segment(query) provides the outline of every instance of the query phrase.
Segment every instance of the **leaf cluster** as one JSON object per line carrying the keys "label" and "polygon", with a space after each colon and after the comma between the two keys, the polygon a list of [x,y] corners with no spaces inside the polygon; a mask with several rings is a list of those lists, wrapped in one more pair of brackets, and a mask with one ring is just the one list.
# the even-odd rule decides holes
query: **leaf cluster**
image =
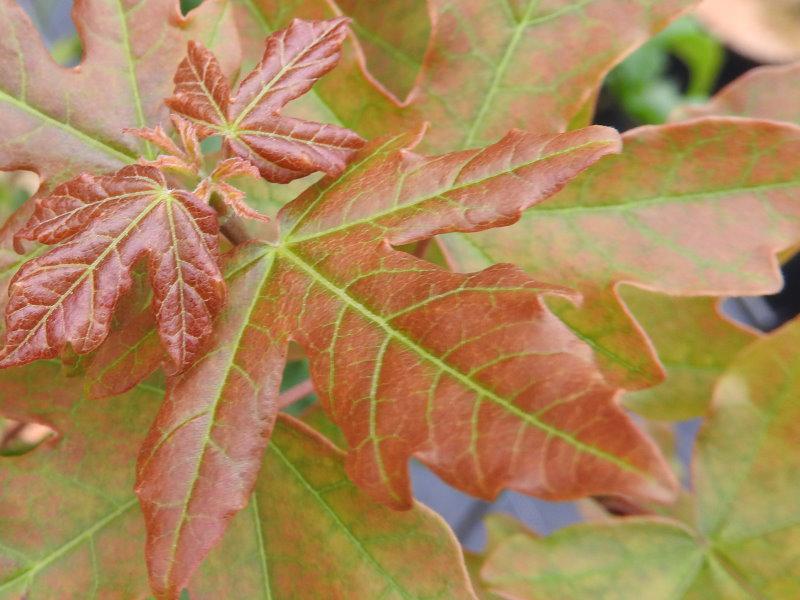
{"label": "leaf cluster", "polygon": [[[173,0],[146,0],[134,9],[104,0],[78,1],[74,12],[85,54],[75,69],[56,66],[27,16],[12,0],[0,2],[0,168],[34,170],[41,180],[37,193],[10,213],[0,233],[5,342],[0,354],[0,416],[49,426],[56,433],[31,452],[0,459],[0,597],[141,597],[152,592],[158,599],[230,597],[787,598],[797,597],[799,454],[795,452],[798,324],[764,337],[727,321],[717,310],[720,296],[775,293],[782,284],[777,262],[800,240],[800,136],[796,65],[752,72],[706,104],[675,111],[674,122],[619,133],[590,123],[602,80],[627,54],[696,3],[691,0],[512,2],[490,0],[353,2],[208,0],[182,17]],[[586,524],[539,539],[509,520],[492,520],[486,555],[465,557],[444,521],[414,500],[407,468],[414,458],[455,488],[490,501],[506,488],[552,500],[592,499],[627,518],[594,515]],[[659,423],[705,417],[693,459],[691,492]],[[716,46],[695,28],[677,26],[662,38],[703,67],[683,38],[703,39],[713,57]],[[311,379],[281,394],[287,363],[301,359]],[[313,389],[319,403],[296,419],[282,410]],[[623,88],[630,73],[622,66],[610,80]]]}

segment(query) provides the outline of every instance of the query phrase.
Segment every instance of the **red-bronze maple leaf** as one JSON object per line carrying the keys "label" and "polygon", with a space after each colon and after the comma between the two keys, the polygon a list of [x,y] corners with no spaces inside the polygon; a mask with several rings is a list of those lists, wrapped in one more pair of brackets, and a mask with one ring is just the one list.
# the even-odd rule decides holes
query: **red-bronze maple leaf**
{"label": "red-bronze maple leaf", "polygon": [[154,296],[153,307],[161,341],[176,367],[183,368],[196,359],[212,329],[212,319],[224,303],[225,285],[218,266],[218,223],[215,211],[185,190],[171,189],[161,171],[151,166],[133,165],[107,176],[82,175],[56,188],[52,194],[38,200],[33,216],[16,237],[60,246],[25,264],[11,282],[6,316],[7,340],[0,356],[0,368],[58,356],[69,344],[80,355],[96,349],[108,335],[111,319],[120,297],[132,286],[131,270],[140,259],[147,259]]}
{"label": "red-bronze maple leaf", "polygon": [[190,42],[187,56],[180,65],[175,76],[175,94],[166,101],[170,108],[195,123],[202,135],[223,135],[226,153],[246,159],[255,165],[266,180],[284,183],[317,171],[336,176],[345,167],[347,160],[364,142],[360,136],[345,128],[282,116],[280,111],[286,103],[306,93],[317,80],[335,66],[341,54],[341,46],[347,31],[348,18],[339,18],[326,21],[312,21],[294,20],[289,27],[270,36],[261,62],[240,84],[235,98],[231,99],[231,90],[215,56],[199,43]]}
{"label": "red-bronze maple leaf", "polygon": [[275,400],[290,339],[300,344],[308,355],[313,383],[327,412],[342,429],[350,448],[346,464],[352,479],[372,497],[400,509],[412,506],[406,462],[414,455],[450,483],[470,493],[490,499],[506,487],[551,498],[574,498],[589,494],[614,493],[664,500],[673,494],[674,480],[653,445],[641,435],[615,402],[615,391],[603,381],[590,352],[547,308],[542,297],[570,293],[560,287],[537,283],[509,264],[467,276],[449,272],[391,247],[412,243],[448,231],[472,231],[515,222],[524,208],[543,200],[600,157],[619,150],[615,131],[596,127],[553,137],[513,131],[492,147],[426,158],[409,151],[413,135],[377,140],[362,150],[340,178],[325,178],[279,211],[281,233],[274,244],[249,243],[236,250],[227,269],[230,301],[217,320],[210,351],[169,383],[166,399],[144,443],[137,467],[137,491],[148,528],[147,556],[152,585],[160,597],[175,599],[207,552],[218,542],[232,516],[246,506],[278,408]]}

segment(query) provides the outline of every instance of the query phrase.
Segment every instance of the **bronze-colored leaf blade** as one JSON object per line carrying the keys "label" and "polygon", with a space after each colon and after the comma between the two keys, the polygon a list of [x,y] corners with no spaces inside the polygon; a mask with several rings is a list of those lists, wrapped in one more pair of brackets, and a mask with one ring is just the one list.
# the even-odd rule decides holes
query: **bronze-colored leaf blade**
{"label": "bronze-colored leaf blade", "polygon": [[239,84],[232,109],[237,122],[245,125],[252,120],[257,121],[278,111],[291,101],[305,94],[317,80],[331,70],[339,61],[342,43],[347,33],[348,18],[338,18],[325,21],[307,21],[295,19],[285,28],[266,38],[264,53],[260,62]]}
{"label": "bronze-colored leaf blade", "polygon": [[145,166],[129,166],[110,176],[83,176],[57,188],[52,195],[38,200],[35,213],[18,237],[49,243],[64,242],[45,254],[25,264],[11,282],[6,317],[6,344],[0,356],[0,367],[21,365],[38,359],[56,357],[69,346],[81,355],[96,349],[108,335],[112,315],[121,296],[132,286],[131,270],[140,259],[146,258],[154,293],[153,308],[161,341],[177,369],[185,367],[198,356],[211,332],[212,318],[224,302],[225,288],[217,263],[218,229],[216,213],[186,191],[170,189],[160,170]]}
{"label": "bronze-colored leaf blade", "polygon": [[221,127],[227,122],[230,102],[231,89],[216,57],[204,46],[191,40],[188,45],[187,56],[180,63],[174,77],[175,88],[172,96],[166,99],[166,103],[173,111],[190,119],[207,135],[213,134],[215,129],[211,128],[203,129],[203,125]]}
{"label": "bronze-colored leaf blade", "polygon": [[[548,497],[572,497],[604,490],[664,500],[672,494],[673,481],[657,452],[614,403],[614,390],[607,386],[593,364],[590,349],[574,338],[542,304],[543,294],[570,294],[561,288],[536,283],[508,264],[469,276],[456,275],[386,246],[411,242],[454,229],[471,231],[513,222],[525,207],[547,198],[576,173],[618,147],[616,132],[599,127],[557,136],[543,136],[514,132],[491,147],[425,159],[405,149],[414,138],[402,137],[377,141],[361,153],[339,179],[330,178],[312,187],[278,214],[283,230],[278,245],[263,245],[260,262],[249,263],[246,269],[272,269],[256,296],[262,299],[250,318],[255,327],[268,327],[278,345],[296,339],[309,355],[315,386],[333,420],[342,427],[351,448],[346,464],[355,481],[375,498],[400,508],[411,506],[406,462],[414,454],[453,484],[482,497],[491,497],[507,486]],[[545,454],[554,458],[554,468],[540,466]]]}
{"label": "bronze-colored leaf blade", "polygon": [[[295,250],[283,250],[284,277],[296,296],[284,310],[293,314],[302,310],[305,318],[296,324],[295,338],[307,351],[316,388],[333,420],[341,426],[349,442],[348,470],[353,478],[374,497],[400,508],[410,503],[406,464],[412,453],[450,483],[474,495],[493,499],[505,486],[547,498],[571,498],[613,489],[623,494],[662,499],[670,498],[670,478],[657,454],[614,403],[614,394],[595,370],[588,348],[572,337],[542,304],[539,295],[563,291],[532,282],[513,266],[498,266],[466,278],[442,271],[419,260],[365,245],[359,253],[366,255],[354,269],[323,258],[320,249],[307,242]],[[377,299],[375,293],[386,286],[404,292]]]}
{"label": "bronze-colored leaf blade", "polygon": [[[282,209],[280,216],[282,226],[294,242],[318,239],[331,235],[346,233],[349,228],[366,225],[384,228],[389,243],[398,245],[450,231],[477,231],[511,224],[518,220],[523,210],[542,201],[559,190],[574,176],[604,156],[620,151],[618,132],[606,127],[594,126],[560,135],[540,135],[513,130],[496,143],[481,149],[461,151],[430,158],[421,156],[403,149],[417,143],[417,139],[408,135],[373,143],[370,151],[360,155],[370,157],[349,171],[357,180],[347,186],[326,179]],[[364,186],[355,197],[349,188],[357,184]],[[386,161],[375,160],[386,155]]]}

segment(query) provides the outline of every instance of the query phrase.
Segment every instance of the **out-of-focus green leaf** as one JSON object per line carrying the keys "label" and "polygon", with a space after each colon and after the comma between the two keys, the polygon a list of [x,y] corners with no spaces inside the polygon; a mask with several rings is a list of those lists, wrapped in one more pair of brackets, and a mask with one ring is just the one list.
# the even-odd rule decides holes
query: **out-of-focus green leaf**
{"label": "out-of-focus green leaf", "polygon": [[67,66],[73,66],[77,64],[80,59],[83,48],[80,38],[76,35],[70,35],[62,38],[54,42],[50,49],[52,56],[59,64]]}
{"label": "out-of-focus green leaf", "polygon": [[[288,362],[284,370],[283,379],[281,386],[281,391],[284,392],[309,379],[309,368],[307,360],[296,360]],[[315,403],[316,399],[316,395],[312,392],[304,396],[285,409],[286,413],[296,416],[300,415]]]}
{"label": "out-of-focus green leaf", "polygon": [[60,364],[53,361],[42,361],[29,366],[1,371],[3,414],[25,420],[46,423],[58,431],[60,437],[22,456],[0,458],[0,599],[81,598],[93,595],[99,598],[139,598],[147,596],[148,588],[142,555],[144,528],[133,492],[134,461],[137,449],[162,393],[158,389],[143,385],[125,395],[102,401],[88,400],[81,393],[81,382],[63,377]]}
{"label": "out-of-focus green leaf", "polygon": [[[640,48],[612,71],[607,78],[607,86],[631,118],[641,123],[653,124],[665,122],[674,108],[687,100],[705,100],[712,91],[723,63],[724,53],[722,46],[691,17],[685,17],[676,21]],[[675,57],[686,66],[689,77],[686,92],[681,90],[679,82],[669,76],[670,57]]]}
{"label": "out-of-focus green leaf", "polygon": [[649,418],[677,420],[703,416],[706,411],[715,382],[739,351],[755,339],[756,334],[725,319],[717,308],[718,299],[676,297],[653,293],[624,285],[619,292],[625,304],[648,335],[666,372],[667,379],[660,385],[627,393],[622,400],[626,406]]}
{"label": "out-of-focus green leaf", "polygon": [[38,186],[38,178],[32,173],[20,171],[16,172],[8,172],[0,173],[0,225],[29,198]]}

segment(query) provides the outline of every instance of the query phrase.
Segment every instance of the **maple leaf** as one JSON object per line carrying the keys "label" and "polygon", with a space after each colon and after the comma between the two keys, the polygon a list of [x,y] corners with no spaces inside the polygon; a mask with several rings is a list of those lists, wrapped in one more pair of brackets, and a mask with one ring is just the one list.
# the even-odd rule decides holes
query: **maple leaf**
{"label": "maple leaf", "polygon": [[[575,118],[584,113],[587,103],[592,107],[604,76],[633,49],[697,2],[693,0],[639,1],[602,0],[590,2],[560,0],[544,4],[536,1],[502,2],[491,0],[470,0],[463,2],[431,0],[436,19],[433,38],[416,93],[414,105],[421,118],[433,122],[433,127],[425,148],[434,151],[481,146],[512,127],[542,132],[566,130]],[[594,109],[590,107],[586,123],[590,121]]]}
{"label": "maple leaf", "polygon": [[[0,597],[46,597],[54,591],[76,598],[93,589],[101,598],[150,596],[141,551],[146,531],[132,491],[133,464],[141,438],[163,394],[163,389],[148,383],[114,399],[89,401],[81,392],[81,379],[65,377],[56,361],[44,361],[0,373],[4,399],[1,413],[29,421],[45,423],[59,431],[59,437],[22,456],[4,460],[0,474]],[[374,589],[391,588],[412,596],[470,597],[457,543],[442,519],[420,504],[406,514],[392,511],[367,499],[344,476],[341,453],[299,423],[285,417],[278,423],[249,507],[235,522],[223,546],[200,571],[191,585],[192,598],[255,597],[266,589],[279,596],[293,585],[324,586],[337,576],[341,589],[369,596]],[[309,552],[327,558],[290,564],[281,559],[282,551]],[[422,553],[433,562],[425,572],[407,568]],[[329,552],[332,538],[342,544],[338,553]],[[237,564],[248,568],[230,569],[231,560],[235,555]],[[392,543],[374,535],[379,529]]]}
{"label": "maple leaf", "polygon": [[[429,0],[431,36],[414,88],[400,105],[367,70],[363,47],[355,43],[346,51],[344,64],[319,86],[309,113],[339,115],[339,123],[369,138],[429,121],[432,128],[420,147],[427,152],[443,152],[489,144],[512,128],[541,132],[558,132],[588,124],[604,76],[637,46],[695,4],[698,0],[597,0],[593,1],[557,0],[551,2],[483,0]],[[247,36],[261,36],[286,25],[291,17],[320,19],[343,14],[354,19],[354,31],[368,51],[380,39],[395,39],[397,2],[370,3],[359,10],[360,3],[332,3],[325,0],[286,3],[275,0],[256,0],[243,3],[242,11],[262,27],[243,30],[245,54],[253,52]],[[420,43],[416,32],[405,40],[380,45],[395,56],[417,54]],[[371,50],[373,72],[391,87],[393,73],[375,65],[375,49]],[[410,12],[421,10],[413,3]]]}
{"label": "maple leaf", "polygon": [[73,69],[63,68],[53,61],[38,32],[22,9],[12,0],[0,0],[0,127],[4,135],[0,143],[0,166],[4,169],[27,169],[36,171],[49,186],[86,172],[109,171],[135,161],[139,154],[133,139],[123,133],[123,128],[151,126],[166,120],[167,113],[162,100],[169,93],[170,81],[162,73],[178,66],[189,39],[205,40],[225,56],[224,71],[230,73],[239,65],[240,49],[234,19],[223,0],[210,0],[184,18],[180,16],[174,0],[147,0],[137,3],[102,0],[86,0],[75,3],[73,14],[84,52],[81,64]]}
{"label": "maple leaf", "polygon": [[792,598],[800,595],[800,582],[795,575],[800,567],[797,540],[800,533],[800,512],[798,506],[800,455],[796,443],[800,413],[796,399],[800,391],[797,347],[800,342],[800,322],[796,321],[748,346],[734,361],[715,389],[711,412],[698,438],[694,460],[694,486],[697,494],[691,524],[663,518],[628,518],[604,524],[588,524],[567,528],[543,539],[515,533],[499,544],[488,559],[481,573],[491,589],[514,598],[584,598],[591,596],[643,597],[654,600],[679,597],[694,598]]}
{"label": "maple leaf", "polygon": [[[617,286],[622,282],[673,295],[757,295],[777,292],[783,284],[774,253],[794,245],[800,232],[800,211],[790,197],[800,189],[800,128],[787,124],[725,119],[708,119],[672,125],[641,128],[625,133],[623,154],[607,158],[540,206],[531,207],[513,227],[469,235],[451,234],[440,238],[454,266],[466,272],[496,262],[515,262],[544,281],[557,282],[580,290],[585,298],[581,307],[551,302],[559,316],[594,347],[607,372],[621,385],[633,390],[657,383],[663,375],[650,346],[620,300]],[[661,165],[656,173],[651,166]]]}
{"label": "maple leaf", "polygon": [[677,112],[675,120],[704,116],[730,116],[777,120],[800,124],[800,63],[768,66],[753,69],[731,83],[718,93],[708,102],[704,104],[681,107]]}
{"label": "maple leaf", "polygon": [[[139,277],[131,298],[127,299],[128,306],[120,307],[117,312],[119,322],[112,329],[109,335],[97,351],[89,358],[86,370],[87,392],[90,398],[103,398],[109,395],[121,394],[131,389],[157,369],[163,363],[164,351],[159,341],[151,307],[152,293],[143,283],[144,277]],[[223,160],[208,177],[203,178],[193,194],[207,203],[215,192],[237,215],[264,222],[270,220],[244,203],[243,192],[227,182],[229,178],[237,175],[258,176],[257,170],[247,162],[237,158]],[[176,154],[160,157],[153,162],[164,168],[172,168],[199,175],[195,162],[181,149],[174,147]],[[165,141],[158,140],[159,145]]]}
{"label": "maple leaf", "polygon": [[[343,429],[350,446],[346,467],[356,483],[373,497],[401,509],[411,505],[406,461],[414,454],[452,484],[481,497],[492,497],[506,486],[547,497],[560,498],[603,492],[669,498],[673,482],[656,451],[614,403],[614,391],[603,382],[591,359],[591,350],[574,337],[544,308],[540,295],[568,293],[561,287],[537,284],[508,264],[468,276],[453,274],[390,247],[455,229],[474,230],[514,222],[526,206],[540,201],[598,158],[617,149],[617,133],[598,126],[560,136],[537,136],[516,131],[487,149],[425,159],[404,149],[412,142],[407,135],[376,142],[363,151],[339,179],[327,178],[283,208],[279,215],[282,231],[278,244],[251,244],[241,248],[228,272],[230,294],[208,354],[174,380],[140,457],[136,487],[149,525],[148,554],[151,577],[157,589],[178,590],[220,536],[231,515],[245,505],[277,407],[275,399],[289,339],[299,342],[309,357],[314,384],[331,418]],[[545,454],[555,460],[541,468]]]}
{"label": "maple leaf", "polygon": [[31,452],[18,457],[2,459],[0,474],[0,598],[51,597],[56,589],[61,597],[81,597],[93,589],[99,597],[145,597],[149,594],[139,541],[144,539],[144,527],[132,489],[133,468],[136,450],[163,392],[145,384],[125,395],[102,401],[87,401],[81,396],[81,379],[64,377],[61,365],[55,361],[41,361],[21,368],[3,370],[0,375],[3,393],[2,414],[28,422],[42,423],[57,430],[58,437],[45,442]]}
{"label": "maple leaf", "polygon": [[[339,18],[344,13],[350,20],[351,28],[375,42],[371,50],[361,46],[357,37],[351,34],[343,43],[337,67],[318,82],[307,94],[290,104],[286,109],[294,116],[313,121],[324,121],[354,130],[368,139],[384,136],[388,133],[418,128],[418,119],[409,120],[383,84],[370,74],[366,67],[366,61],[373,57],[384,65],[388,54],[393,57],[415,55],[420,56],[420,49],[428,43],[426,33],[431,29],[427,21],[416,21],[420,30],[411,35],[409,30],[401,30],[391,24],[398,24],[396,12],[392,12],[391,22],[384,11],[400,5],[404,14],[403,21],[427,12],[426,0],[389,0],[379,3],[365,4],[361,2],[332,4],[324,0],[285,1],[281,0],[231,0],[241,36],[244,66],[257,64],[262,56],[264,37],[290,25],[293,19],[322,20]],[[402,80],[407,87],[410,83],[411,71],[417,68],[400,60],[395,60],[392,72],[392,82]],[[366,24],[363,17],[366,12],[376,20]],[[404,47],[400,48],[395,40],[402,35]],[[382,51],[378,58],[374,47],[379,45]],[[397,90],[390,82],[388,87]],[[415,50],[406,49],[410,44]]]}
{"label": "maple leaf", "polygon": [[111,319],[120,297],[132,286],[131,269],[142,257],[147,259],[154,296],[153,305],[160,338],[175,366],[181,370],[197,357],[211,332],[213,316],[223,304],[226,289],[217,265],[218,235],[216,212],[186,191],[170,188],[162,173],[152,166],[133,165],[107,176],[83,175],[56,188],[50,196],[37,199],[36,210],[26,226],[17,234],[19,238],[60,245],[23,265],[11,282],[6,313],[6,344],[0,355],[0,368],[58,356],[68,345],[80,355],[96,349],[108,335]]}
{"label": "maple leaf", "polygon": [[717,380],[741,350],[756,339],[757,333],[729,321],[719,310],[720,299],[676,297],[653,293],[629,286],[622,286],[619,291],[625,306],[644,330],[666,372],[666,380],[656,386],[627,393],[623,398],[623,404],[641,415],[654,419],[684,420],[703,416],[707,410],[713,388]]}
{"label": "maple leaf", "polygon": [[306,93],[317,79],[332,69],[339,59],[341,45],[347,30],[347,19],[341,18],[318,22],[295,20],[287,28],[269,36],[261,62],[241,82],[234,97],[215,57],[201,45],[190,42],[187,56],[180,65],[175,77],[175,94],[166,101],[172,110],[193,121],[203,135],[222,135],[227,154],[236,155],[254,164],[267,181],[284,183],[320,170],[332,176],[339,173],[355,150],[363,145],[363,140],[356,134],[341,127],[310,122],[284,116],[279,113],[286,103]]}
{"label": "maple leaf", "polygon": [[[212,552],[188,587],[191,598],[213,597],[214,590],[226,590],[227,597],[254,598],[265,592],[275,598],[366,598],[389,597],[420,598],[474,598],[456,540],[442,519],[427,507],[416,502],[410,511],[397,512],[372,501],[349,480],[344,468],[344,455],[327,440],[295,420],[284,416],[278,419],[255,490],[251,496],[249,508],[237,516],[219,547]],[[428,557],[425,566],[418,563],[419,556]],[[232,562],[242,567],[233,572],[230,568]]]}
{"label": "maple leaf", "polygon": [[[633,2],[620,3],[594,2],[588,9],[591,14],[607,11],[617,17],[585,21],[578,18],[587,7],[580,3],[565,2],[539,9],[532,3],[517,6],[486,1],[468,3],[469,12],[481,17],[459,19],[464,3],[443,8],[433,2],[434,25],[432,46],[422,69],[420,89],[408,107],[401,109],[371,95],[354,111],[350,104],[367,97],[368,82],[359,63],[357,44],[345,49],[344,65],[316,87],[304,114],[339,114],[341,123],[367,134],[419,118],[430,118],[434,127],[424,143],[439,147],[458,147],[471,126],[482,140],[498,132],[491,126],[496,120],[501,128],[513,124],[526,128],[563,128],[567,122],[576,123],[587,105],[590,109],[598,86],[595,80],[623,55],[626,41],[661,27],[693,3],[689,2],[660,3],[654,12],[648,4]],[[594,301],[594,290],[574,280],[583,277],[578,259],[573,266],[558,274],[550,281],[581,287],[586,300],[578,312],[561,306],[559,311],[585,340],[593,346],[615,381],[632,389],[656,385],[663,380],[664,372],[640,328],[606,294]],[[546,245],[528,234],[523,223],[536,218],[532,214],[514,227],[481,235],[496,240],[491,247],[475,236],[451,236],[446,240],[453,265],[469,270],[504,261],[520,263],[539,278],[543,271],[535,255],[558,255],[543,268],[545,272],[561,262],[561,252],[550,245],[541,252],[538,245]],[[475,65],[451,49],[496,44],[496,32],[503,22],[520,36],[516,43],[508,45],[506,73],[514,73],[515,81],[542,77],[542,92],[525,88],[525,109],[516,111],[504,104],[514,93],[503,86],[486,100],[498,110],[488,110],[484,127],[467,116],[460,117],[455,109],[468,109],[491,83],[498,61]],[[268,0],[261,0],[244,8],[254,23],[261,23],[258,35],[284,24],[292,16],[320,18],[332,14],[326,1],[276,5]],[[564,56],[563,45],[542,43],[551,36],[563,41],[563,26],[577,35],[587,27],[603,27],[603,32],[590,37],[597,46],[590,48],[584,43]],[[552,66],[559,74],[565,70],[564,61],[576,66],[567,78],[542,75],[540,68],[518,72],[529,60]],[[562,93],[569,110],[534,110],[539,100],[547,106],[561,97],[553,89]],[[482,74],[461,85],[453,82],[454,73]],[[536,13],[530,22],[513,18],[528,8]],[[644,161],[630,168],[631,174],[647,172]],[[509,252],[527,239],[532,247]],[[573,105],[576,94],[587,100],[582,106]],[[245,47],[251,48],[247,40],[255,34],[244,32]],[[547,33],[543,36],[528,36],[531,30]],[[664,160],[672,160],[667,149],[663,148]],[[343,10],[358,23],[359,15]],[[437,88],[437,93],[427,93],[423,87]],[[360,91],[356,94],[339,93],[344,89]],[[377,14],[383,10],[383,4],[372,8]],[[451,113],[444,118],[439,113],[443,108]],[[419,110],[417,117],[412,116],[414,106]],[[492,52],[503,50],[499,44]]]}

